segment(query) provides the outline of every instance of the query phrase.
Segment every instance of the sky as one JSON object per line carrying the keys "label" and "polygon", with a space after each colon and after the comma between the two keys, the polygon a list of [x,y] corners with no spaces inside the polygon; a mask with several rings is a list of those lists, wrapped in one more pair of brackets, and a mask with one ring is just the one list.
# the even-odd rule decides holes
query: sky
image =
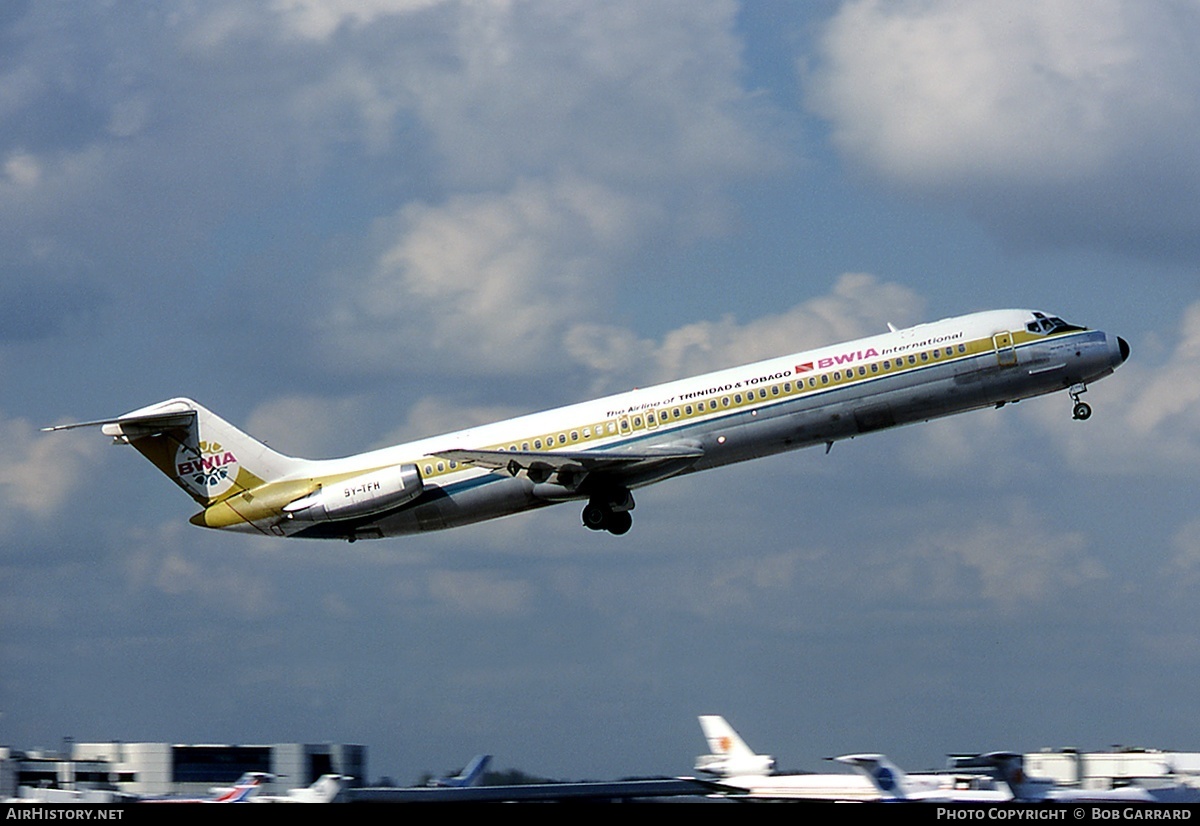
{"label": "sky", "polygon": [[[370,775],[407,783],[491,752],[497,766],[565,780],[685,774],[705,748],[695,715],[720,714],[783,769],[822,770],[827,755],[880,750],[908,769],[941,766],[946,752],[1130,745],[1200,751],[1193,689],[1200,672],[1200,520],[1195,511],[1200,427],[1200,5],[1113,0],[706,2],[479,0],[168,0],[154,3],[5,3],[0,9],[0,745],[56,748],[62,741],[349,742],[367,745]],[[1096,415],[1077,423],[1066,393],[677,479],[638,492],[634,529],[623,538],[584,530],[575,503],[441,533],[351,544],[231,535],[188,525],[195,506],[137,454],[90,430],[43,434],[39,427],[112,415],[187,394],[288,455],[333,457],[946,316],[1003,307],[1038,308],[1127,339],[1131,360],[1085,395]]]}

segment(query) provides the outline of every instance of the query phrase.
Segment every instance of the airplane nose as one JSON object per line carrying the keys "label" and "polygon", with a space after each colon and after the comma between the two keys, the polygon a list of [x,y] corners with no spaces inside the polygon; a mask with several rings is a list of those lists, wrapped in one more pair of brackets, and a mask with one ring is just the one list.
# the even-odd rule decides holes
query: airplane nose
{"label": "airplane nose", "polygon": [[1127,341],[1122,337],[1109,334],[1105,334],[1105,338],[1107,347],[1107,352],[1110,368],[1114,370],[1122,365],[1127,359],[1130,353],[1130,347]]}

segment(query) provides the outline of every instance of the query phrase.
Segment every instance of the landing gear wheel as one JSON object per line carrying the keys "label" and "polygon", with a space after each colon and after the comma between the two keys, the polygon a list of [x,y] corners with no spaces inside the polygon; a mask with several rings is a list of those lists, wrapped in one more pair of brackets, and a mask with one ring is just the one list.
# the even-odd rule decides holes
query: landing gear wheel
{"label": "landing gear wheel", "polygon": [[599,531],[607,528],[610,512],[602,506],[594,503],[589,503],[583,510],[582,515],[582,519],[584,526],[591,530]]}
{"label": "landing gear wheel", "polygon": [[598,531],[604,530],[614,535],[626,534],[632,526],[632,517],[629,512],[634,506],[633,498],[629,491],[623,487],[601,491],[593,495],[583,509],[581,516],[583,525],[591,530]]}
{"label": "landing gear wheel", "polygon": [[1092,408],[1086,403],[1081,401],[1079,397],[1082,393],[1086,392],[1086,384],[1082,383],[1078,383],[1070,387],[1068,391],[1071,398],[1074,403],[1073,412],[1073,419],[1080,421],[1088,419],[1092,414]]}
{"label": "landing gear wheel", "polygon": [[607,526],[607,530],[614,535],[623,535],[629,531],[632,525],[632,516],[628,511],[615,512],[610,515]]}

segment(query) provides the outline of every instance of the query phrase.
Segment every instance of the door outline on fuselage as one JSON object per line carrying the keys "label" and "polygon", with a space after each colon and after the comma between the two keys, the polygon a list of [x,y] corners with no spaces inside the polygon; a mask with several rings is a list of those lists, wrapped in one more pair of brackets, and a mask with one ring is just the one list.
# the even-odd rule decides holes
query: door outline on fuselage
{"label": "door outline on fuselage", "polygon": [[997,358],[998,364],[1002,367],[1008,367],[1017,365],[1017,356],[1013,337],[1011,331],[1005,331],[994,334],[992,338]]}

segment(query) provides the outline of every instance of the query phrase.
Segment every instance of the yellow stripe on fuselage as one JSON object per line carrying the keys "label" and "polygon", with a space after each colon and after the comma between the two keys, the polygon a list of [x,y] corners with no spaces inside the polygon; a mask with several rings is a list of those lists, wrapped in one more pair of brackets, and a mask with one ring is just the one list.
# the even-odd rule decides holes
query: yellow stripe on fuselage
{"label": "yellow stripe on fuselage", "polygon": [[[537,431],[517,439],[469,445],[473,449],[548,452],[608,447],[659,432],[673,431],[686,424],[742,413],[879,379],[898,376],[935,365],[957,362],[997,352],[996,335],[1008,334],[1013,348],[1071,333],[1034,334],[1022,329],[998,331],[964,341],[956,340],[957,332],[945,336],[929,333],[938,343],[926,347],[918,327],[898,334],[917,341],[896,337],[848,342],[840,348],[846,353],[871,340],[881,349],[876,354],[819,367],[818,355],[836,351],[828,348],[749,365],[599,400],[610,407],[605,418],[593,418],[549,431]],[[193,518],[196,523],[218,528],[280,517],[285,504],[319,487],[375,468],[361,467],[269,484],[243,494],[235,494]],[[416,464],[424,481],[444,485],[454,476],[479,476],[490,471],[427,453],[414,459],[389,456],[387,464]],[[756,371],[760,374],[731,378],[737,370]],[[646,397],[660,389],[662,395]],[[801,361],[788,369],[785,364]]]}
{"label": "yellow stripe on fuselage", "polygon": [[[638,402],[623,414],[504,442],[470,446],[481,450],[544,451],[586,449],[593,445],[610,445],[631,436],[642,436],[660,429],[752,409],[758,409],[796,398],[822,393],[875,379],[900,375],[934,365],[964,360],[996,351],[993,334],[968,341],[891,353],[851,365],[790,375],[778,381],[733,387],[727,392],[703,393],[682,401],[673,396],[657,402]],[[439,478],[477,468],[428,455],[415,460],[424,479]],[[1069,333],[1034,334],[1023,329],[1007,331],[1015,347]],[[703,386],[708,375],[690,380]],[[647,422],[650,415],[657,416],[654,425]],[[902,341],[891,350],[906,347]],[[791,358],[807,358],[803,353]]]}

